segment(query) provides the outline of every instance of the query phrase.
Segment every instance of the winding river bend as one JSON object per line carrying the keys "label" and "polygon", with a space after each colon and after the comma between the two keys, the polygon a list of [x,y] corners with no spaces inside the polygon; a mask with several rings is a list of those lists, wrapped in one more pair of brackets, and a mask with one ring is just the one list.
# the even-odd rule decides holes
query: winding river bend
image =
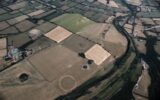
{"label": "winding river bend", "polygon": [[[151,79],[151,84],[148,89],[149,93],[149,100],[160,100],[160,94],[159,96],[160,90],[160,60],[157,58],[160,56],[155,50],[154,45],[156,45],[157,41],[160,41],[157,36],[152,36],[145,34],[146,38],[145,40],[146,42],[146,50],[147,50],[146,54],[144,54],[137,52],[138,57],[143,59],[149,66],[149,72]],[[111,100],[119,100],[117,99],[124,100],[131,100],[133,97],[131,93],[132,89],[133,89],[134,83],[128,81],[121,90],[121,91],[116,94]],[[134,16],[135,9],[129,5],[123,0],[122,0],[123,2],[128,8],[131,12],[132,16]],[[118,25],[117,24],[117,29],[122,28]],[[129,39],[130,42],[133,42],[132,39]],[[151,0],[146,0],[149,1],[151,2]],[[129,38],[128,35],[127,37]],[[120,29],[122,30],[124,29]],[[125,33],[124,31],[123,33]]]}

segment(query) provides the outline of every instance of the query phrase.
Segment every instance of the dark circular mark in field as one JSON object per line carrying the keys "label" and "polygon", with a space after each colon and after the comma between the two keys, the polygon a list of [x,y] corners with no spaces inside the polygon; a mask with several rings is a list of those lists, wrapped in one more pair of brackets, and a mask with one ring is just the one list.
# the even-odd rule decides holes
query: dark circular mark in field
{"label": "dark circular mark in field", "polygon": [[25,73],[23,73],[19,76],[19,80],[22,82],[24,82],[28,80],[29,79],[29,75]]}

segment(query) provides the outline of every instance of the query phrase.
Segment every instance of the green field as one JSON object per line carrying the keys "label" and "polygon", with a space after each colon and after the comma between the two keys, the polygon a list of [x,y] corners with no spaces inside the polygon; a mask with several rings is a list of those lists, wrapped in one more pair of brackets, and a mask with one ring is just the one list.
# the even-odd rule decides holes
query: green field
{"label": "green field", "polygon": [[79,14],[70,14],[66,13],[68,14],[64,14],[58,17],[51,20],[49,21],[56,23],[56,24],[61,26],[71,31],[72,32],[76,33],[77,32],[78,32],[84,28],[90,25],[95,23],[96,22],[92,21],[89,19]]}

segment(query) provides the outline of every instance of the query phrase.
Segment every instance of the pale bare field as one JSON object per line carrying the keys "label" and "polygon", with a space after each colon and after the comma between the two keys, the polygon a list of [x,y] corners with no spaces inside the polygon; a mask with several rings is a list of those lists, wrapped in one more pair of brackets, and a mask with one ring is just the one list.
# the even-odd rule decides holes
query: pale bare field
{"label": "pale bare field", "polygon": [[107,58],[111,56],[112,55],[105,50],[99,45],[96,44],[86,52],[85,53],[86,57],[89,59],[95,60],[94,61],[97,65],[101,65]]}
{"label": "pale bare field", "polygon": [[45,34],[45,36],[57,42],[58,43],[59,43],[70,36],[72,33],[62,27],[58,26],[56,28]]}

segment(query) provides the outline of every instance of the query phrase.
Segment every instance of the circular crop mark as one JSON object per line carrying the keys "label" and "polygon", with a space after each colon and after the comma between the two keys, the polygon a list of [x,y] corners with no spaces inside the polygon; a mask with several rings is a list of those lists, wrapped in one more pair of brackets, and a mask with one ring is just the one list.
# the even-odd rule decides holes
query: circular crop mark
{"label": "circular crop mark", "polygon": [[72,90],[76,87],[77,83],[75,78],[73,76],[69,75],[64,75],[66,76],[61,77],[59,81],[59,85],[62,90],[64,91],[68,91]]}

